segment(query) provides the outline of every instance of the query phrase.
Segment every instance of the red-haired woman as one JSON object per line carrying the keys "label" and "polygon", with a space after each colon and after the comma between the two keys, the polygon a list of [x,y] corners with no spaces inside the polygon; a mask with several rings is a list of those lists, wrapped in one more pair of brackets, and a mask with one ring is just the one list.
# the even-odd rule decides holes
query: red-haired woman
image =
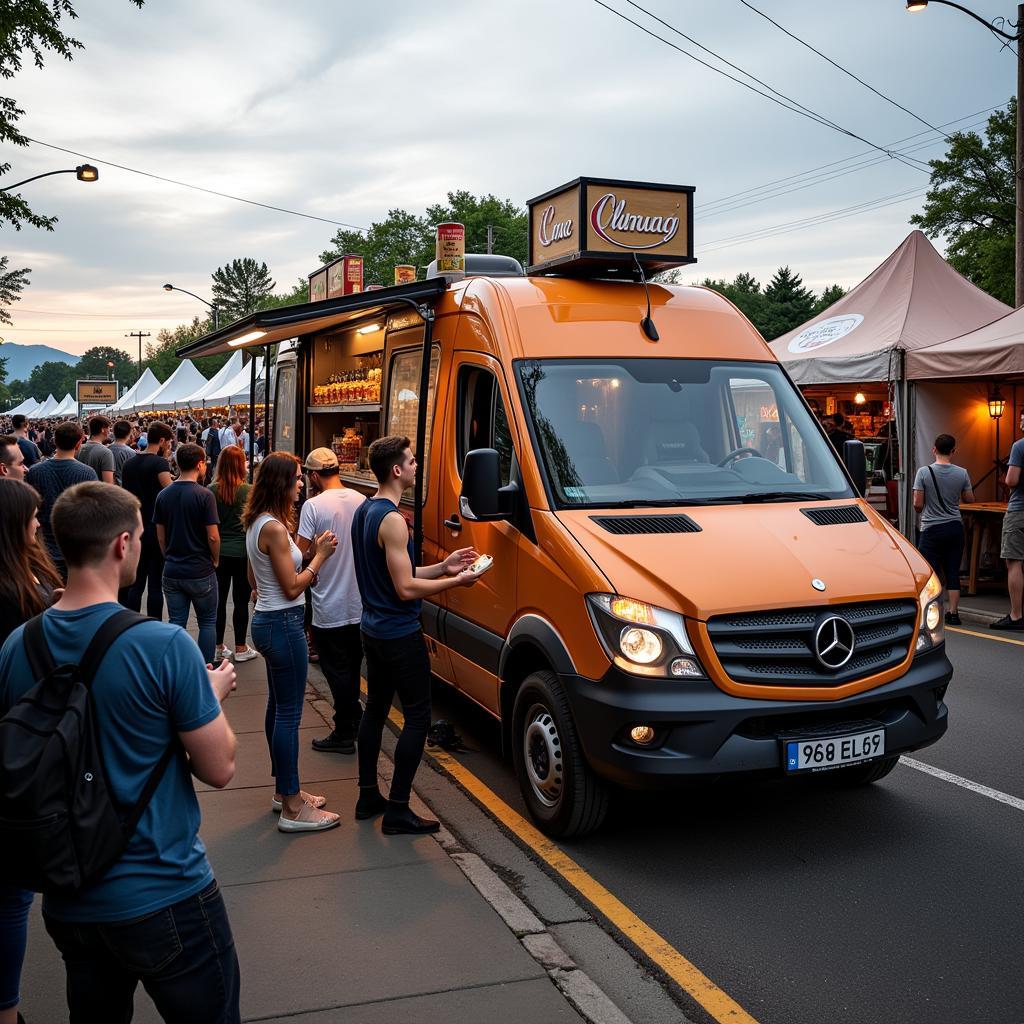
{"label": "red-haired woman", "polygon": [[216,621],[216,658],[220,660],[230,657],[232,652],[224,644],[226,625],[226,610],[229,592],[233,598],[234,659],[236,663],[252,660],[258,654],[247,643],[251,589],[248,579],[248,564],[245,545],[245,530],[240,520],[251,486],[245,482],[247,466],[243,450],[235,445],[223,450],[217,462],[214,479],[210,489],[216,497],[220,524],[221,549],[216,571],[218,584],[218,605]]}
{"label": "red-haired woman", "polygon": [[[15,628],[49,607],[59,595],[61,579],[46,550],[37,540],[38,522],[36,516],[42,499],[35,489],[19,480],[2,476],[0,480],[0,645],[4,642]],[[0,1024],[14,1024],[18,1017],[20,975],[26,947],[28,917],[33,893],[0,883]]]}
{"label": "red-haired woman", "polygon": [[326,800],[300,790],[298,771],[298,731],[302,713],[308,665],[304,624],[305,590],[317,582],[319,568],[334,552],[339,540],[328,530],[316,537],[313,558],[303,569],[302,556],[292,537],[295,526],[294,511],[302,482],[301,463],[289,453],[273,452],[260,465],[242,515],[251,583],[257,595],[252,631],[254,645],[266,662],[269,695],[265,726],[276,790],[271,806],[281,811],[278,827],[282,832],[319,831],[339,825],[339,815],[322,810]]}

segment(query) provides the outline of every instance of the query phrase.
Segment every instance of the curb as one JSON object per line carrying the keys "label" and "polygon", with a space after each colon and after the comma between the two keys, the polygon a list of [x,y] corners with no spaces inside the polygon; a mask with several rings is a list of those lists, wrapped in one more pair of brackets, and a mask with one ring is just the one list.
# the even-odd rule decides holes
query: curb
{"label": "curb", "polygon": [[[534,960],[545,970],[552,982],[588,1024],[634,1024],[582,968],[578,966],[528,905],[514,893],[480,856],[465,849],[456,837],[443,825],[433,838],[456,864],[477,891],[502,919]],[[308,680],[319,697],[308,701],[330,729],[334,709],[327,698],[329,693],[318,666],[311,664]],[[382,748],[383,759],[377,772],[383,783],[390,784],[392,764],[390,753]],[[435,814],[414,787],[410,805],[416,814]]]}

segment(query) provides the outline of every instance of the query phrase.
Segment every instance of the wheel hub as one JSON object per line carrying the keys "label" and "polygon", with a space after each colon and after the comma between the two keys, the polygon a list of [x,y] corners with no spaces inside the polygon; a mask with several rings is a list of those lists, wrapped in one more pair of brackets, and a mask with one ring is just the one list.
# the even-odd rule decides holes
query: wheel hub
{"label": "wheel hub", "polygon": [[539,704],[531,707],[527,713],[523,738],[526,771],[533,793],[541,803],[548,807],[555,807],[561,796],[564,782],[561,745],[555,721],[547,708]]}

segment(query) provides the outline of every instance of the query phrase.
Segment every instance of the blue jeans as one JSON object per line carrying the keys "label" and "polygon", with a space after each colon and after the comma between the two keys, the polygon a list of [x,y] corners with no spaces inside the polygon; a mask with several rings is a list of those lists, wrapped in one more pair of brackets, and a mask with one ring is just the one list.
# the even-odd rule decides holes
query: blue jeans
{"label": "blue jeans", "polygon": [[26,949],[28,918],[34,893],[9,886],[0,886],[0,1010],[8,1009],[18,1004],[20,977]]}
{"label": "blue jeans", "polygon": [[214,659],[216,640],[216,621],[218,602],[218,587],[216,573],[197,580],[173,579],[163,576],[162,585],[167,604],[169,622],[187,628],[190,607],[194,606],[199,630],[198,644],[205,662],[212,663]]}
{"label": "blue jeans", "polygon": [[268,679],[268,704],[265,719],[265,730],[271,758],[271,772],[275,779],[277,792],[284,797],[299,793],[298,758],[298,732],[302,714],[308,667],[308,652],[304,624],[304,605],[294,607],[271,611],[258,611],[254,614],[251,631],[254,646],[265,659]]}
{"label": "blue jeans", "polygon": [[126,1024],[132,1019],[135,990],[140,980],[166,1024],[238,1024],[240,984],[239,968],[228,915],[216,881],[197,895],[137,919],[104,923],[72,923],[44,916],[46,928],[64,959],[67,978],[67,995],[71,1024],[88,1024],[93,1021]]}

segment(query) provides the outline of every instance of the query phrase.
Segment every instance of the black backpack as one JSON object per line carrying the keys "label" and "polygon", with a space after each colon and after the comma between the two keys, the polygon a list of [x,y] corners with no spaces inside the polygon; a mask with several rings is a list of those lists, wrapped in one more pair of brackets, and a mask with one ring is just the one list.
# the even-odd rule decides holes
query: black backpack
{"label": "black backpack", "polygon": [[150,774],[135,805],[125,811],[117,806],[107,783],[91,690],[92,681],[107,651],[121,633],[149,618],[126,609],[110,616],[97,631],[78,664],[56,665],[45,639],[41,614],[25,624],[24,637],[26,653],[36,683],[0,720],[0,875],[5,883],[38,892],[70,896],[97,881],[120,858],[178,745],[171,743]]}

